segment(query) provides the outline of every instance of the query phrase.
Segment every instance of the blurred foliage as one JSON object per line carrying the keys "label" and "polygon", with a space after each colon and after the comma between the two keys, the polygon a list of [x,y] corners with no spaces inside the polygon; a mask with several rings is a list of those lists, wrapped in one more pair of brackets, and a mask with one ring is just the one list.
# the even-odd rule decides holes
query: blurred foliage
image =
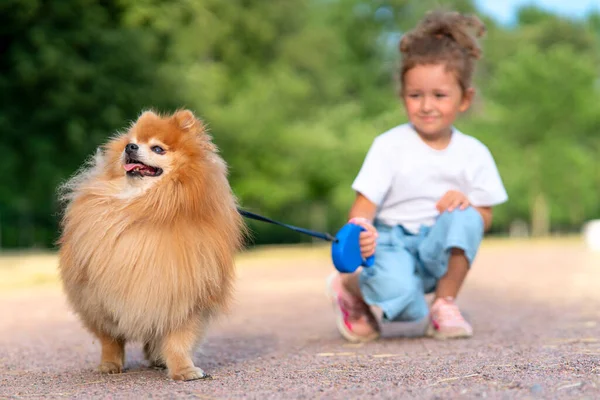
{"label": "blurred foliage", "polygon": [[[149,107],[164,112],[188,106],[206,121],[229,167],[232,186],[243,207],[301,226],[334,232],[344,221],[354,196],[350,186],[375,135],[407,120],[397,97],[398,39],[439,2],[430,0],[175,0],[5,0],[0,3],[0,173],[0,244],[3,248],[52,246],[57,234],[58,206],[54,190],[102,143]],[[483,15],[489,29],[476,79],[478,98],[471,111],[457,122],[457,127],[487,143],[495,157],[511,199],[497,209],[494,231],[505,234],[514,220],[532,221],[534,233],[547,233],[534,222],[548,220],[553,230],[578,230],[585,220],[600,217],[600,172],[598,168],[600,115],[600,14],[591,14],[580,20],[569,20],[528,5],[520,10],[516,26],[499,26]],[[255,243],[297,242],[311,239],[270,225],[252,223]],[[477,12],[471,0],[446,1],[447,7],[466,12]]]}

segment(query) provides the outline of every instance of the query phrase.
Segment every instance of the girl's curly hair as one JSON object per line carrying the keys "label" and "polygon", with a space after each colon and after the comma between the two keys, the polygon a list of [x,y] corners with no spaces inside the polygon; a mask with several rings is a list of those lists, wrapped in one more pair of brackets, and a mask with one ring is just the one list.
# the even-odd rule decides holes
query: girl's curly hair
{"label": "girl's curly hair", "polygon": [[476,60],[481,57],[481,50],[476,39],[483,36],[486,30],[485,25],[477,16],[465,15],[455,12],[434,11],[427,14],[415,29],[403,35],[399,45],[402,58],[400,73],[400,80],[403,85],[405,75],[410,69],[418,65],[437,64],[445,64],[449,71],[454,72],[463,91],[470,88]]}

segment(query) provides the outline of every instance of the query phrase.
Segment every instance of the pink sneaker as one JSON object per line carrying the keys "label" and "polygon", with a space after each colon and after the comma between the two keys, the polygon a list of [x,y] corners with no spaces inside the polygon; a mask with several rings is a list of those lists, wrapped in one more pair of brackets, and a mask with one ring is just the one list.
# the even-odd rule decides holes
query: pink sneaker
{"label": "pink sneaker", "polygon": [[366,342],[374,340],[378,338],[380,334],[379,325],[375,317],[366,303],[360,299],[354,296],[343,287],[340,274],[334,271],[327,281],[327,294],[331,301],[336,315],[336,323],[339,331],[344,338],[351,342]]}
{"label": "pink sneaker", "polygon": [[467,338],[473,336],[473,331],[471,326],[463,317],[458,307],[454,302],[453,298],[449,297],[445,298],[439,298],[435,300],[431,307],[430,314],[430,322],[426,335],[438,339]]}

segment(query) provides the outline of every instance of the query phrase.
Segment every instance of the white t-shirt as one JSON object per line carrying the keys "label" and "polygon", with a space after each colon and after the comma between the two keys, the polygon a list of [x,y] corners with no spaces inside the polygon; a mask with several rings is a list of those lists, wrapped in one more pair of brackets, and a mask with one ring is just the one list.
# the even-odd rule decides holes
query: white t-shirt
{"label": "white t-shirt", "polygon": [[454,129],[449,145],[443,150],[433,149],[424,142],[410,124],[404,124],[396,127],[376,137],[353,184],[352,188],[378,206],[376,220],[388,225],[402,225],[411,232],[417,233],[421,225],[432,226],[439,214],[435,205],[448,190],[456,190],[466,195],[473,206],[494,206],[505,202],[508,197],[492,155],[486,146],[475,138],[464,134]]}

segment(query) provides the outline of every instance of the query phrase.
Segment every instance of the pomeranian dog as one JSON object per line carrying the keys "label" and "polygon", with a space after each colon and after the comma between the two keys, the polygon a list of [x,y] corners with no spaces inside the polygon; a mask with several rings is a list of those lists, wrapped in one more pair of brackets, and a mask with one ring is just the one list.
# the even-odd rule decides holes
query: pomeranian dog
{"label": "pomeranian dog", "polygon": [[186,109],[169,116],[160,116],[150,111],[144,112],[126,133],[118,135],[98,150],[93,160],[62,186],[61,194],[66,206],[61,225],[59,270],[68,301],[87,329],[98,338],[101,345],[100,371],[107,373],[120,373],[124,367],[126,342],[134,341],[143,343],[145,356],[152,366],[167,368],[169,377],[175,380],[189,380],[211,378],[193,363],[194,350],[203,338],[212,316],[228,306],[235,276],[234,265],[235,254],[241,249],[246,231],[227,178],[227,167],[205,130],[203,123]]}

